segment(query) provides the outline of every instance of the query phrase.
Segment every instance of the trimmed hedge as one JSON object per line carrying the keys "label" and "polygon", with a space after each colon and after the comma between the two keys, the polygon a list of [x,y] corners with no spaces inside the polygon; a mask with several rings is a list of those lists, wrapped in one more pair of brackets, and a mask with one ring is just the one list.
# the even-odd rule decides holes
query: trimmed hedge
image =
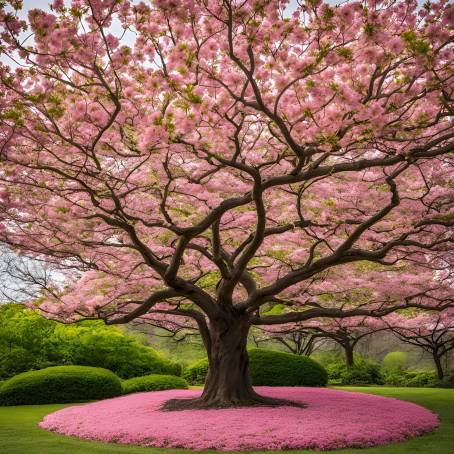
{"label": "trimmed hedge", "polygon": [[95,400],[118,396],[122,393],[121,381],[115,374],[108,370],[100,368],[81,366],[58,366],[34,371],[26,372],[15,376],[4,382],[0,390],[0,405],[6,406],[15,405],[62,403]]}
{"label": "trimmed hedge", "polygon": [[[252,384],[256,386],[325,386],[327,383],[327,374],[324,368],[319,364],[310,358],[272,350],[262,349],[249,349],[249,371]],[[182,375],[190,384],[199,384],[204,382],[208,371],[208,359],[202,359],[188,367]]]}
{"label": "trimmed hedge", "polygon": [[139,392],[164,390],[173,389],[188,389],[188,384],[186,380],[180,377],[169,375],[160,375],[153,374],[145,376],[122,381],[123,394],[127,394]]}

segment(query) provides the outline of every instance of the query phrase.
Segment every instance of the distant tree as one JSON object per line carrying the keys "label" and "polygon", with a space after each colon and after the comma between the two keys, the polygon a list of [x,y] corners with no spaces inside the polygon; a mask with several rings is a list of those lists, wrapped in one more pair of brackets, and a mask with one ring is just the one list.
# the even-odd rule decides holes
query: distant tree
{"label": "distant tree", "polygon": [[454,349],[454,312],[451,308],[443,312],[428,314],[424,313],[408,314],[390,314],[384,319],[392,331],[402,342],[419,347],[431,355],[437,372],[438,378],[443,379],[445,373],[442,360]]}
{"label": "distant tree", "polygon": [[291,353],[298,355],[309,356],[324,344],[324,337],[319,334],[314,332],[310,329],[306,329],[303,325],[299,324],[293,325],[280,325],[265,327],[253,334],[253,341],[258,346],[266,342],[274,341],[282,346]]}

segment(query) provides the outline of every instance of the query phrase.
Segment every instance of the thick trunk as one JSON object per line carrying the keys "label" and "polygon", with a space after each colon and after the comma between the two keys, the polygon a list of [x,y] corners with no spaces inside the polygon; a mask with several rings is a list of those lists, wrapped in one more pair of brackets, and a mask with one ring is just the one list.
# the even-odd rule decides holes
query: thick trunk
{"label": "thick trunk", "polygon": [[224,320],[217,323],[210,323],[210,345],[208,354],[210,366],[203,393],[202,398],[207,404],[215,406],[226,406],[239,405],[254,401],[257,396],[251,385],[248,371],[247,336],[249,328],[248,321],[240,318],[226,324]]}
{"label": "thick trunk", "polygon": [[441,381],[444,377],[444,371],[442,366],[441,359],[436,352],[433,355],[433,359],[436,367],[438,379],[439,378]]}
{"label": "thick trunk", "polygon": [[245,317],[235,317],[227,316],[221,320],[211,321],[209,325],[209,340],[206,344],[209,361],[209,370],[201,397],[196,399],[177,399],[166,402],[163,408],[167,410],[176,410],[196,408],[219,408],[261,405],[292,405],[303,406],[298,403],[264,397],[257,394],[252,387],[248,371],[247,339],[249,328],[249,320]]}

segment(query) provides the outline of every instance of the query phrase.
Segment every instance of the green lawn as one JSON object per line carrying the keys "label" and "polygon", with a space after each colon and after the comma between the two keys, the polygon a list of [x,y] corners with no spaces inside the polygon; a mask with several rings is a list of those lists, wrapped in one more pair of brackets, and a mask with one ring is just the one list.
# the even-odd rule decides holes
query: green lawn
{"label": "green lawn", "polygon": [[[164,450],[167,454],[188,452],[183,450],[130,447],[112,444],[81,441],[75,438],[58,435],[41,430],[36,426],[44,415],[63,407],[63,405],[42,405],[36,406],[0,407],[0,453],[5,454],[87,454],[96,453],[161,454]],[[368,387],[369,388],[342,388],[350,390],[359,391],[399,398],[417,403],[434,411],[440,416],[442,423],[440,428],[434,433],[402,443],[377,448],[331,451],[337,454],[396,454],[406,453],[447,454],[454,452],[454,390],[435,389]],[[307,453],[312,451],[292,451],[296,453]]]}

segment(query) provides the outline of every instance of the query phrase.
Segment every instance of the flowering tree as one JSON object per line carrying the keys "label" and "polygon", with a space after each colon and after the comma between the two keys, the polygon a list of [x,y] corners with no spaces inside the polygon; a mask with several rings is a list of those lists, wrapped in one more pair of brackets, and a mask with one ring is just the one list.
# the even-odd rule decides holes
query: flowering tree
{"label": "flowering tree", "polygon": [[[16,61],[18,67],[0,66],[1,213],[1,239],[14,248],[59,268],[62,278],[43,286],[42,312],[67,323],[83,318],[100,318],[110,325],[140,319],[171,324],[176,318],[197,324],[208,353],[211,368],[201,400],[184,405],[223,406],[265,402],[249,384],[246,339],[251,325],[274,325],[324,317],[381,316],[399,307],[424,305],[417,295],[379,304],[337,307],[310,293],[313,283],[329,282],[329,273],[340,266],[347,282],[364,261],[385,266],[407,261],[426,262],[452,245],[453,210],[453,42],[454,8],[443,0],[419,10],[415,1],[347,3],[339,8],[311,0],[289,12],[285,1],[157,0],[136,5],[127,0],[73,0],[69,8],[60,0],[54,0],[51,13],[33,9],[24,23],[15,14],[21,2],[12,0],[0,10],[2,54]],[[286,307],[280,314],[266,314],[275,303]],[[136,36],[132,47],[122,42],[123,35]],[[125,33],[113,32],[121,24]]]}
{"label": "flowering tree", "polygon": [[379,319],[368,317],[351,317],[347,318],[331,318],[318,320],[311,323],[304,330],[323,339],[330,339],[342,347],[345,354],[345,361],[348,366],[354,366],[354,350],[360,340],[377,332],[382,331],[389,328]]}
{"label": "flowering tree", "polygon": [[324,338],[321,334],[313,332],[314,331],[306,327],[300,322],[294,324],[272,325],[264,327],[252,335],[254,343],[258,346],[262,343],[273,341],[278,343],[291,353],[297,355],[309,356],[324,344]]}
{"label": "flowering tree", "polygon": [[447,356],[450,351],[454,350],[454,313],[452,309],[448,309],[439,313],[433,313],[429,314],[425,313],[407,314],[390,314],[383,319],[395,335],[402,341],[408,344],[416,346],[429,353],[433,359],[439,380],[444,378],[444,369],[442,363],[443,358]]}

